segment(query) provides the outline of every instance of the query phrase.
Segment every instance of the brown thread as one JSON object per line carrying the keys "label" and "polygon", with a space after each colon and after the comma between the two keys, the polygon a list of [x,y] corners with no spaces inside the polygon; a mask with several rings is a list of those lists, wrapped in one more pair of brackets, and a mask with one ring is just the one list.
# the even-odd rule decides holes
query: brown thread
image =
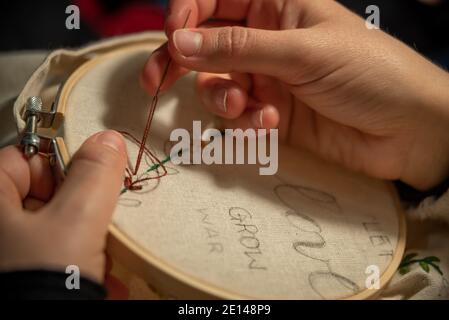
{"label": "brown thread", "polygon": [[[119,131],[122,135],[131,139],[135,143],[139,145],[139,150],[133,172],[128,167],[126,170],[126,175],[124,181],[124,185],[125,189],[132,191],[141,190],[143,182],[153,179],[158,179],[167,175],[167,171],[163,163],[145,146],[148,138],[155,111],[158,105],[160,92],[163,85],[168,74],[168,72],[172,62],[172,58],[170,57],[166,65],[160,82],[151,103],[148,117],[142,139],[140,141],[128,132],[123,131]],[[154,164],[157,163],[162,168],[164,173],[155,177],[141,178],[137,177],[141,165],[143,154],[147,155]],[[190,17],[191,11],[190,9],[184,23],[183,28],[185,28]]]}

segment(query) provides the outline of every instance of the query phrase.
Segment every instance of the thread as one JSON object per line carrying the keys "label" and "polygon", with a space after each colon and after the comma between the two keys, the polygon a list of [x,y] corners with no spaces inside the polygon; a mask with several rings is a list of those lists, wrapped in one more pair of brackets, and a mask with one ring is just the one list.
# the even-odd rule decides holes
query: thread
{"label": "thread", "polygon": [[[135,143],[139,145],[139,149],[134,168],[132,171],[128,168],[126,169],[126,173],[124,181],[124,188],[121,193],[122,194],[127,191],[136,191],[142,189],[142,183],[149,180],[161,178],[168,174],[164,164],[170,160],[169,156],[161,162],[146,146],[154,116],[154,114],[158,105],[160,93],[168,73],[170,67],[172,63],[172,59],[170,56],[169,58],[163,72],[161,80],[154,95],[150,105],[149,112],[145,128],[142,137],[140,141],[128,132],[124,131],[120,131],[121,134],[131,139]],[[142,159],[144,154],[148,156],[153,163],[153,164],[150,168],[146,170],[144,174],[154,171],[160,168],[163,168],[163,174],[153,177],[141,178],[137,177],[141,165]],[[191,15],[191,9],[187,15],[183,28],[185,28]]]}
{"label": "thread", "polygon": [[[167,171],[164,165],[165,161],[160,161],[157,156],[154,155],[151,150],[144,146],[144,152],[153,164],[150,168],[155,168],[152,170],[147,170],[142,174],[144,174],[159,168],[160,166],[163,170],[163,173],[155,177],[138,178],[134,179],[136,175],[134,175],[129,168],[126,168],[125,174],[124,185],[127,190],[132,191],[137,191],[142,189],[142,183],[149,180],[162,178],[167,175]],[[141,145],[141,142],[131,134],[125,131],[119,131],[123,136],[129,139],[136,144]],[[157,165],[157,167],[154,166]]]}
{"label": "thread", "polygon": [[[149,173],[158,169],[161,167],[165,170],[164,164],[170,161],[171,161],[171,157],[169,156],[163,160],[159,163],[154,164],[145,171],[144,174]],[[127,192],[128,191],[134,191],[137,189],[131,189],[125,186],[121,191],[121,195]],[[162,176],[155,178],[148,178],[147,180],[160,178]],[[140,182],[147,181],[145,180],[140,180]]]}

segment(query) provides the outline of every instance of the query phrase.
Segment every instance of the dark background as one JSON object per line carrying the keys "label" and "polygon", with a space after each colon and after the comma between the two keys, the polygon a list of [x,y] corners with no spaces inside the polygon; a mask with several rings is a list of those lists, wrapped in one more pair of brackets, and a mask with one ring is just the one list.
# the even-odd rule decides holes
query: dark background
{"label": "dark background", "polygon": [[[65,9],[69,4],[81,2],[62,0],[27,1],[17,0],[15,1],[0,1],[0,51],[22,50],[29,49],[52,49],[60,47],[75,47],[100,38],[104,37],[105,33],[98,30],[91,22],[83,20],[83,10],[81,14],[81,30],[68,30],[64,27],[67,16]],[[449,67],[449,1],[445,0],[442,4],[435,6],[425,5],[416,0],[339,0],[343,4],[362,15],[368,5],[374,4],[380,6],[382,28],[445,67]],[[110,19],[109,23],[115,23],[116,16],[125,11],[128,6],[135,4],[144,5],[155,10],[161,11],[164,6],[164,0],[153,1],[149,0],[83,0],[84,5],[89,1],[102,9],[101,20]],[[149,27],[142,27],[142,29],[159,29],[163,26],[157,23]],[[150,15],[148,19],[156,19]]]}

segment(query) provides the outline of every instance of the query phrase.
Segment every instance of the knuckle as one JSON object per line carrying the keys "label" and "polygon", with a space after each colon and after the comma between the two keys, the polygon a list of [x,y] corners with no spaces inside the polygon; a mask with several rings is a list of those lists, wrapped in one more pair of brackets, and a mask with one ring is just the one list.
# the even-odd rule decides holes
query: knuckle
{"label": "knuckle", "polygon": [[224,51],[227,56],[231,57],[238,56],[244,53],[248,46],[248,29],[241,27],[236,27],[226,27],[219,31],[217,38],[217,46],[220,51]]}

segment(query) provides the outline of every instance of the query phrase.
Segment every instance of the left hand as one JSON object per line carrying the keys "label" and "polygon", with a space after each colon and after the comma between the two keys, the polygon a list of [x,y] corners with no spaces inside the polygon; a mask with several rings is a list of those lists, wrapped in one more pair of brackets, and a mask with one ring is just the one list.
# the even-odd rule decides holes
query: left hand
{"label": "left hand", "polygon": [[55,191],[48,159],[40,155],[35,156],[27,160],[18,147],[12,146],[0,150],[0,272],[37,269],[50,269],[64,271],[68,265],[75,265],[80,268],[81,276],[89,278],[100,283],[104,283],[105,265],[106,260],[105,251],[107,230],[122,186],[126,162],[126,147],[122,137],[118,132],[106,131],[95,135],[88,139],[74,156],[66,180],[59,190]]}

